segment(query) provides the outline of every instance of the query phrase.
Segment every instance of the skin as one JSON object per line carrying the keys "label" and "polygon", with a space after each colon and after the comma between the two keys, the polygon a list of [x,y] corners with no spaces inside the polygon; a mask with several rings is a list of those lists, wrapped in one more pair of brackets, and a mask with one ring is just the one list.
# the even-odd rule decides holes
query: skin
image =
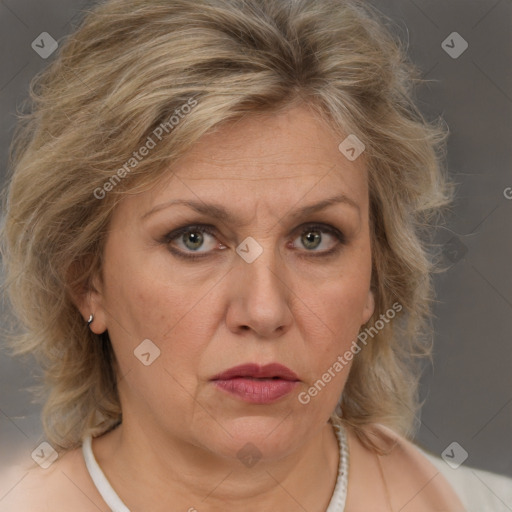
{"label": "skin", "polygon": [[[300,393],[308,390],[350,345],[374,311],[374,298],[370,289],[371,267],[368,189],[364,155],[350,163],[337,148],[343,138],[302,106],[283,113],[247,118],[204,136],[153,190],[125,197],[113,214],[105,251],[103,271],[86,297],[76,301],[85,320],[94,312],[91,329],[98,334],[108,330],[119,365],[119,389],[123,412],[123,424],[92,442],[95,456],[112,485],[131,510],[220,512],[228,510],[325,512],[335,486],[339,460],[337,440],[328,420],[337,403],[351,368],[349,363],[306,405],[297,400]],[[271,405],[248,404],[219,390],[210,380],[217,373],[246,362],[279,362],[294,371],[301,379],[295,391]],[[73,502],[75,510],[107,509],[88,476],[79,450],[68,453],[47,471],[45,488],[58,488],[58,500],[48,492],[54,512]],[[351,460],[347,512],[362,510],[387,511],[386,492],[375,457],[348,431]],[[409,502],[412,490],[423,488],[431,474],[409,471],[416,463],[409,445],[383,460],[394,507]],[[194,253],[182,240],[164,240],[167,233],[192,224],[215,225],[214,235],[203,234],[203,259],[187,260],[174,255],[169,248]],[[234,216],[233,222],[197,213],[183,205],[167,205],[176,198],[220,204]],[[303,235],[308,222],[334,227],[345,235],[343,244],[322,229],[311,246]],[[134,355],[134,350],[147,338],[159,348],[160,356],[146,367]],[[317,212],[294,218],[295,210],[340,194],[348,199]],[[235,250],[248,237],[255,239],[264,252],[249,264]],[[244,465],[236,453],[249,442],[256,446],[261,458],[252,468]],[[405,510],[432,510],[427,486]],[[317,255],[337,246],[338,251],[331,255]]]}
{"label": "skin", "polygon": [[[152,190],[125,198],[114,213],[105,250],[104,276],[82,309],[85,317],[94,312],[93,330],[98,334],[108,329],[119,364],[123,423],[102,446],[93,446],[113,485],[134,509],[144,506],[156,510],[169,495],[167,506],[179,502],[183,510],[200,503],[204,510],[221,510],[225,503],[238,504],[248,510],[286,510],[295,505],[291,496],[309,510],[324,510],[335,484],[338,457],[336,439],[327,421],[340,396],[350,368],[346,368],[306,406],[298,401],[297,394],[308,389],[345,351],[373,312],[373,298],[370,288],[371,266],[367,177],[362,159],[351,163],[337,150],[341,139],[303,107],[282,114],[245,119],[204,137],[200,144],[174,167],[173,174]],[[223,370],[248,362],[285,364],[299,376],[297,391],[271,405],[247,404],[220,391],[209,379]],[[181,226],[200,223],[213,224],[218,229],[214,236],[205,234],[202,259],[189,261],[172,254],[162,237]],[[317,254],[335,247],[339,250],[332,256],[312,256],[310,246],[303,246],[301,225],[313,222],[333,226],[346,236],[344,245],[327,232],[320,231],[321,240],[312,245]],[[220,204],[234,215],[234,223],[199,214],[184,205],[165,205],[176,198]],[[290,217],[295,210],[341,193],[349,199],[299,219]],[[151,366],[141,365],[132,352],[145,339],[150,339],[162,352]],[[142,477],[154,490],[160,481],[163,492],[140,493],[124,475],[134,474],[137,467],[154,468]],[[234,251],[250,235],[264,250],[254,262],[248,263]],[[261,452],[261,460],[252,468],[243,467],[236,453],[249,442]],[[176,240],[170,245],[183,252],[194,252],[182,240]],[[310,467],[320,468],[312,475]],[[201,501],[215,489],[206,502]]]}

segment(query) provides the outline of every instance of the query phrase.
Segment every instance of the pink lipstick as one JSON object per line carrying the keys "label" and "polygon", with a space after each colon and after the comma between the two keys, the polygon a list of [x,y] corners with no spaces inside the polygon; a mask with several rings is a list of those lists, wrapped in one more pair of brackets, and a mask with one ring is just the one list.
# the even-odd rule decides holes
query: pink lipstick
{"label": "pink lipstick", "polygon": [[252,364],[245,364],[234,367],[217,375],[211,379],[215,385],[225,392],[244,401],[255,404],[270,404],[289,394],[297,385],[299,381],[298,377],[292,370],[278,363],[274,363],[263,366]]}

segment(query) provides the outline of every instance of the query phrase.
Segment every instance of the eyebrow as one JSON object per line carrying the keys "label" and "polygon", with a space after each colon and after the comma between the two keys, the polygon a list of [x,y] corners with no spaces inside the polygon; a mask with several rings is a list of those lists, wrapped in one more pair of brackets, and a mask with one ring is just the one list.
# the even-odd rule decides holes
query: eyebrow
{"label": "eyebrow", "polygon": [[[155,213],[174,205],[183,205],[192,209],[201,214],[213,217],[225,222],[234,223],[238,222],[238,216],[227,211],[223,206],[212,203],[206,203],[202,201],[178,199],[157,205],[141,216],[142,221],[143,220]],[[304,217],[325,209],[334,204],[346,204],[357,210],[360,216],[360,207],[354,200],[343,194],[339,194],[310,205],[305,206],[294,211],[289,215],[294,219]]]}

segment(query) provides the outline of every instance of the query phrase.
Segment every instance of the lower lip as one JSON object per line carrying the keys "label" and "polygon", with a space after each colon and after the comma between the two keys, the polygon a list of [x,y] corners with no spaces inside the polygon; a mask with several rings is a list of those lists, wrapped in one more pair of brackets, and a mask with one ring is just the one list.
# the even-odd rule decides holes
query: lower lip
{"label": "lower lip", "polygon": [[231,379],[213,381],[217,386],[226,392],[237,397],[246,402],[257,404],[268,404],[276,401],[290,393],[296,386],[299,382],[280,379],[261,379],[239,378],[233,378]]}

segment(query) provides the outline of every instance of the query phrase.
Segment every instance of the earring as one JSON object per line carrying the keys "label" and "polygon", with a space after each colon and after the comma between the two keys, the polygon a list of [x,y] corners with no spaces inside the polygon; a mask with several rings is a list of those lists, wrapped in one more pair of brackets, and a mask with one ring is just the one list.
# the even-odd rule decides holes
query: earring
{"label": "earring", "polygon": [[88,327],[90,327],[91,323],[93,322],[94,316],[93,314],[90,314],[90,316],[87,322]]}

